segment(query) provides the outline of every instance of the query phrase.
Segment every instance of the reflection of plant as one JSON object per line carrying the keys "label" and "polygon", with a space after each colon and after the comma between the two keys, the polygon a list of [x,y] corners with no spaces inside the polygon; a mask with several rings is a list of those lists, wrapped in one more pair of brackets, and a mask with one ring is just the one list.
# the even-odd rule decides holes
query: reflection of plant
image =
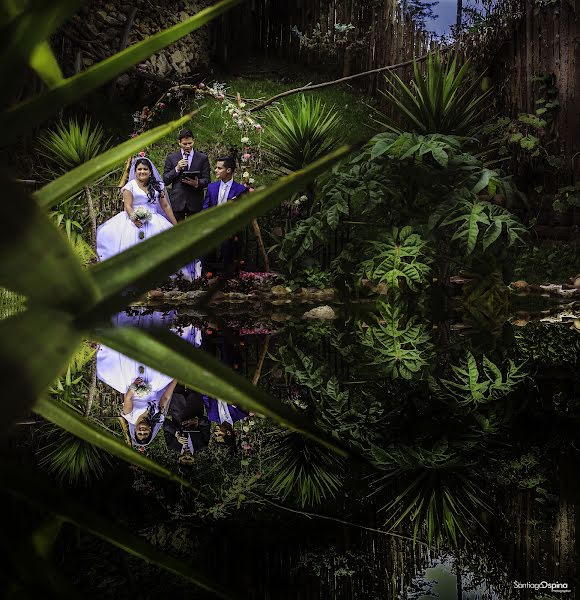
{"label": "reflection of plant", "polygon": [[396,483],[405,488],[380,510],[388,514],[385,524],[390,524],[393,530],[407,519],[413,525],[413,536],[415,540],[422,532],[426,532],[428,544],[442,545],[447,539],[457,545],[459,534],[467,538],[467,527],[474,523],[479,523],[477,514],[481,509],[490,510],[484,501],[483,489],[474,481],[474,470],[467,471],[467,467],[457,464],[457,459],[444,439],[431,450],[423,448],[412,448],[403,445],[391,447],[387,450],[373,446],[372,451],[376,466],[389,472],[376,481],[377,491],[391,490]]}
{"label": "reflection of plant", "polygon": [[426,251],[427,244],[419,234],[413,232],[412,227],[405,227],[400,230],[394,227],[383,242],[370,242],[370,246],[373,251],[373,257],[361,263],[360,270],[361,276],[365,277],[375,283],[385,283],[391,288],[398,288],[402,280],[410,290],[417,291],[419,285],[425,283],[430,269],[429,264],[430,260]]}
{"label": "reflection of plant", "polygon": [[279,430],[273,436],[272,448],[268,457],[269,467],[267,474],[267,492],[283,499],[291,496],[302,507],[320,504],[323,499],[333,498],[342,485],[344,461],[323,447],[310,441],[296,432]]}
{"label": "reflection of plant", "polygon": [[373,364],[381,365],[389,375],[406,379],[418,377],[421,371],[428,365],[428,361],[432,348],[431,338],[424,325],[416,323],[415,316],[405,322],[399,307],[386,304],[381,304],[381,318],[376,325],[368,327],[361,332],[361,343],[371,349],[371,354],[374,358]]}
{"label": "reflection of plant", "polygon": [[[467,135],[474,129],[477,119],[483,110],[484,104],[491,92],[478,93],[481,77],[476,77],[470,82],[466,79],[470,64],[468,60],[457,70],[457,59],[449,60],[443,59],[440,53],[434,53],[427,58],[425,74],[420,71],[418,63],[414,62],[414,74],[411,87],[394,73],[386,77],[388,88],[385,94],[390,105],[404,121],[406,130],[424,134],[437,133],[460,135]],[[403,131],[395,121],[382,115],[382,123],[392,131],[399,132]]]}
{"label": "reflection of plant", "polygon": [[510,360],[505,373],[493,362],[484,355],[480,366],[474,356],[468,350],[465,360],[460,366],[452,366],[452,379],[442,379],[434,377],[429,378],[430,387],[435,394],[442,399],[451,400],[463,406],[471,406],[475,408],[479,405],[503,398],[519,386],[529,376],[523,370],[524,363],[517,364]]}
{"label": "reflection of plant", "polygon": [[340,118],[338,112],[321,103],[320,99],[313,99],[302,95],[296,109],[285,103],[282,108],[276,107],[271,114],[272,123],[269,129],[272,140],[268,145],[272,160],[278,167],[278,172],[285,173],[296,171],[310,164],[320,157],[337,147],[343,137],[340,131]]}
{"label": "reflection of plant", "polygon": [[44,442],[39,449],[40,459],[39,464],[60,481],[76,484],[82,483],[86,485],[102,476],[105,466],[110,464],[109,455],[91,444],[59,428],[50,426],[49,431],[43,434]]}
{"label": "reflection of plant", "polygon": [[515,335],[518,355],[523,359],[544,366],[576,365],[580,357],[580,336],[564,326],[544,323],[529,323],[524,327],[516,328]]}

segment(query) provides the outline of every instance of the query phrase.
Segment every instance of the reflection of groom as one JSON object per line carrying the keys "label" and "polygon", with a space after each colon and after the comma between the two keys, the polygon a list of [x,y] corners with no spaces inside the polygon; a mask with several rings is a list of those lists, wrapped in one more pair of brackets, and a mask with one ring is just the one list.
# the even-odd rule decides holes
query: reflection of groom
{"label": "reflection of groom", "polygon": [[[194,139],[191,130],[181,130],[178,135],[179,151],[169,154],[166,158],[163,177],[164,183],[172,186],[170,196],[170,202],[177,221],[183,221],[187,216],[201,212],[204,200],[204,190],[210,182],[210,167],[207,155],[193,149]],[[190,178],[182,178],[181,173],[186,171],[200,171],[200,177]]]}

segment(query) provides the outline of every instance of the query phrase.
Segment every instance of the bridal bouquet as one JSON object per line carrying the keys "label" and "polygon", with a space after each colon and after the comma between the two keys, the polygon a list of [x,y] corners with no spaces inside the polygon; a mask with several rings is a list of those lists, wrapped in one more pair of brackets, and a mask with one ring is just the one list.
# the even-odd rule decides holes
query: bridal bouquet
{"label": "bridal bouquet", "polygon": [[149,222],[152,218],[152,214],[148,208],[144,206],[139,206],[134,209],[133,215],[133,220],[139,220],[144,223]]}
{"label": "bridal bouquet", "polygon": [[133,391],[135,398],[143,398],[149,395],[152,390],[152,386],[147,382],[143,382],[139,383],[133,383],[129,389]]}

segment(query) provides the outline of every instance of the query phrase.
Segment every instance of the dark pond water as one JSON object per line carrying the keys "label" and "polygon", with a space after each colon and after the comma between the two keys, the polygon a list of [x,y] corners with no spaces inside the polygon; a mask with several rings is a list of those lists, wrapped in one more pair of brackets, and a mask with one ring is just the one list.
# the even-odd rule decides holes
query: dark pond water
{"label": "dark pond water", "polygon": [[[335,307],[335,320],[307,320],[297,311],[279,310],[259,315],[239,309],[203,314],[191,308],[136,308],[115,317],[114,326],[165,327],[219,361],[351,448],[354,456],[347,460],[260,415],[176,383],[159,365],[144,365],[104,346],[84,348],[85,364],[77,369],[82,378],[53,392],[85,411],[92,367],[96,367],[96,388],[91,391],[90,417],[140,451],[194,482],[193,492],[101,455],[94,457],[101,475],[76,485],[64,484],[72,493],[155,543],[162,551],[196,565],[213,580],[251,599],[526,598],[574,598],[579,588],[580,434],[579,311],[570,306],[541,312],[538,307],[515,307],[503,323],[484,323],[436,306],[384,303]],[[181,580],[71,528],[60,540],[57,559],[66,575],[96,598],[210,598]],[[46,426],[35,424],[22,433],[15,445],[49,470],[55,442]]]}

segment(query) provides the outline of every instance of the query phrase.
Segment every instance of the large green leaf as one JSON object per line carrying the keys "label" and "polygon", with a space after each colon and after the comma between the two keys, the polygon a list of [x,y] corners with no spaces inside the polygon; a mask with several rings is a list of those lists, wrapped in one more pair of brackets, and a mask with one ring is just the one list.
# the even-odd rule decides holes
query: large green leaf
{"label": "large green leaf", "polygon": [[3,393],[6,400],[2,405],[3,415],[3,424],[7,425],[26,415],[40,393],[44,392],[65,367],[80,339],[81,333],[75,329],[70,314],[49,310],[29,310],[0,321],[0,370],[3,383]]}
{"label": "large green leaf", "polygon": [[74,102],[159,51],[199,28],[242,1],[240,0],[223,0],[216,5],[203,10],[197,14],[169,28],[151,36],[106,59],[83,72],[64,80],[46,93],[13,107],[0,117],[0,130],[6,140],[11,141],[25,130],[42,121],[64,107]]}
{"label": "large green leaf", "polygon": [[0,10],[1,17],[2,37],[0,41],[0,49],[2,56],[2,60],[0,64],[0,74],[10,73],[12,75],[19,72],[18,63],[28,64],[32,56],[37,52],[37,48],[44,43],[57,27],[78,10],[86,0],[30,0],[26,2],[21,1],[3,0]]}
{"label": "large green leaf", "polygon": [[311,421],[254,386],[247,380],[234,372],[218,360],[207,353],[194,347],[176,335],[163,329],[147,330],[132,328],[112,328],[95,331],[93,335],[102,343],[113,349],[172,377],[187,386],[209,396],[219,398],[250,411],[257,412],[289,428],[300,432],[342,456],[349,456],[348,452],[333,439],[314,426]]}
{"label": "large green leaf", "polygon": [[84,503],[80,503],[54,486],[42,473],[25,469],[18,465],[1,462],[0,469],[4,486],[10,493],[39,508],[51,512],[63,520],[80,528],[124,551],[183,578],[204,590],[221,598],[228,599],[233,596],[210,581],[194,567],[175,559],[168,553],[158,549],[142,538],[133,534],[118,523],[107,519],[94,512]]}
{"label": "large green leaf", "polygon": [[166,231],[130,248],[126,251],[92,267],[91,272],[103,298],[103,303],[99,308],[100,312],[111,314],[123,308],[128,302],[121,294],[131,286],[138,293],[146,291],[197,257],[206,255],[209,250],[218,246],[221,241],[234,234],[253,219],[274,207],[293,193],[304,189],[306,184],[352,151],[353,147],[343,146],[303,169],[278,180],[266,189],[245,195],[237,202],[230,202],[204,211]]}
{"label": "large green leaf", "polygon": [[31,304],[36,303],[46,306],[78,311],[95,302],[97,292],[91,279],[74,255],[70,245],[62,234],[26,192],[4,173],[5,194],[11,201],[12,208],[4,212],[3,233],[0,239],[0,285],[27,297]]}
{"label": "large green leaf", "polygon": [[64,79],[59,65],[48,42],[40,42],[32,52],[30,59],[30,65],[44,82],[50,87],[56,86]]}
{"label": "large green leaf", "polygon": [[181,118],[155,128],[125,142],[109,150],[89,161],[73,169],[57,179],[51,182],[33,194],[39,205],[45,208],[49,208],[59,202],[68,198],[83,187],[109,171],[131,155],[174,131],[191,119],[199,111],[195,110]]}
{"label": "large green leaf", "polygon": [[142,468],[154,474],[187,487],[191,487],[189,482],[142,454],[136,451],[118,439],[102,428],[72,410],[61,403],[41,397],[33,407],[34,412],[76,436],[129,463]]}

